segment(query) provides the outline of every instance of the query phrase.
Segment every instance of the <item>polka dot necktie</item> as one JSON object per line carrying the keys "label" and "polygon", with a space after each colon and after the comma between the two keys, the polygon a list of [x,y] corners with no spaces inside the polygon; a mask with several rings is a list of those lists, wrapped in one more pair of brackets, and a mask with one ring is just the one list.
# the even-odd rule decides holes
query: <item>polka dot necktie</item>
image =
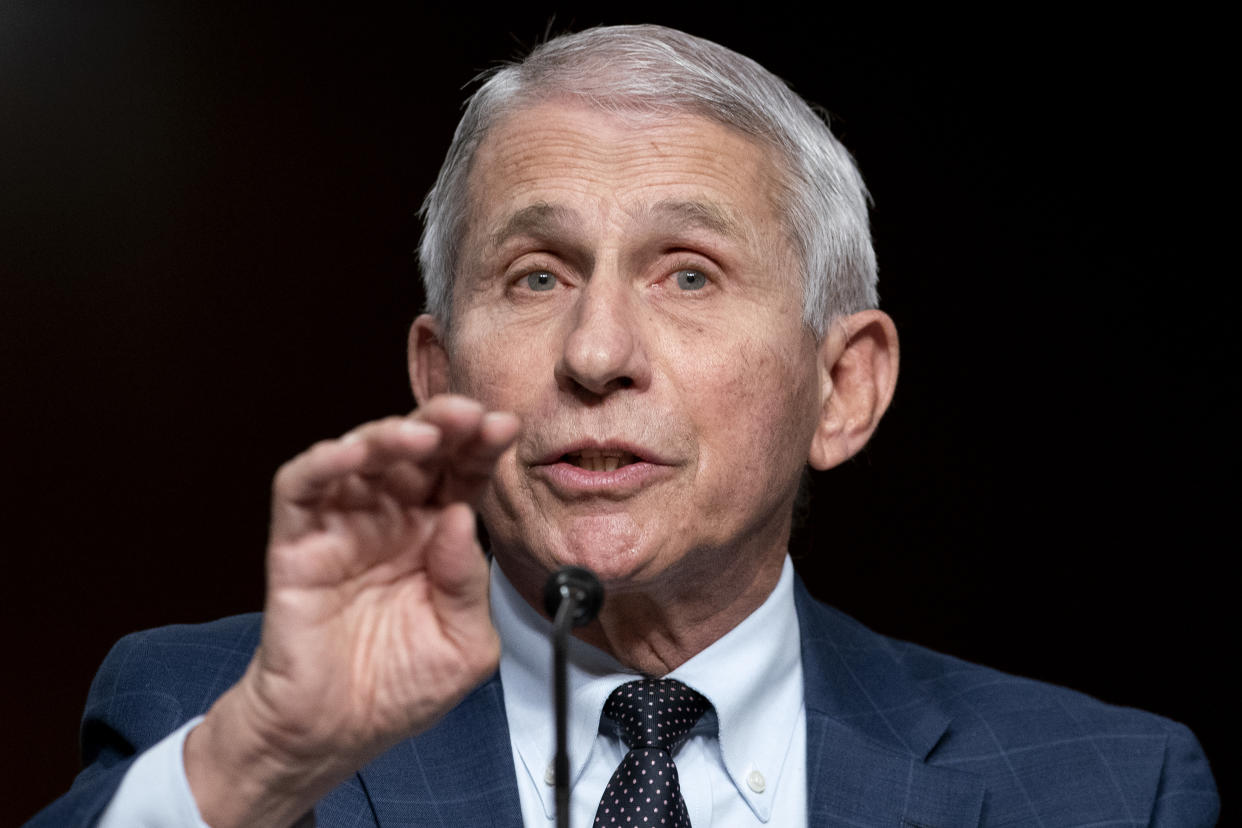
{"label": "polka dot necktie", "polygon": [[595,826],[691,828],[672,755],[686,740],[692,728],[711,705],[703,696],[678,681],[669,679],[644,679],[627,683],[617,688],[605,703],[603,715],[619,725],[621,738],[630,749],[606,786],[595,820]]}

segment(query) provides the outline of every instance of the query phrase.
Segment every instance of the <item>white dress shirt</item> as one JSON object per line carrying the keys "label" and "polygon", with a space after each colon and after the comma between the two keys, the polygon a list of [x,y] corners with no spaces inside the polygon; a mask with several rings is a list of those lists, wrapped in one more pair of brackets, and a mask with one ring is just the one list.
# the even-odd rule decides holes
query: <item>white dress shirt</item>
{"label": "white dress shirt", "polygon": [[[715,729],[709,713],[674,756],[692,826],[806,826],[806,726],[799,630],[793,596],[793,567],[787,556],[780,580],[766,601],[731,631],[668,675],[695,689],[712,703],[715,713]],[[500,671],[525,827],[534,828],[555,824],[555,796],[551,770],[555,749],[550,622],[534,611],[518,594],[496,564],[492,564],[491,611],[502,641]],[[617,736],[600,734],[600,717],[606,699],[618,685],[639,677],[599,649],[571,637],[568,671],[570,698],[568,744],[572,790],[570,826],[591,827],[604,788],[628,749]]]}
{"label": "white dress shirt", "polygon": [[209,828],[202,819],[185,774],[183,747],[187,735],[204,717],[199,716],[190,720],[139,756],[130,767],[96,827],[99,828]]}
{"label": "white dress shirt", "polygon": [[[793,599],[793,569],[787,557],[779,582],[765,603],[729,633],[669,674],[704,695],[714,706],[716,727],[709,713],[674,757],[693,826],[806,826],[805,717],[799,631]],[[500,668],[524,824],[529,827],[551,825],[555,819],[555,799],[550,772],[555,744],[554,713],[552,705],[550,623],[524,602],[496,565],[492,566],[491,611],[503,643]],[[636,678],[606,653],[573,638],[569,648],[570,719],[568,741],[571,764],[571,826],[591,826],[603,789],[627,750],[617,737],[599,734],[599,723],[604,701],[617,685]],[[142,754],[132,765],[101,819],[98,828],[206,828],[187,783],[183,759],[184,738],[203,717],[194,718]]]}

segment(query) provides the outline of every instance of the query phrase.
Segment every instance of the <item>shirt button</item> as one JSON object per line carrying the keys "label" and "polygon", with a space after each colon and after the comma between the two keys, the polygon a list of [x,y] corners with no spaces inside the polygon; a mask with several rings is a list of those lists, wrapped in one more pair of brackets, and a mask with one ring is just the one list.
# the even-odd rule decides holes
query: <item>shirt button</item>
{"label": "shirt button", "polygon": [[748,775],[746,780],[749,788],[756,793],[762,793],[765,789],[766,784],[764,775],[759,770],[752,770]]}
{"label": "shirt button", "polygon": [[545,783],[550,786],[555,784],[556,779],[555,776],[555,770],[554,763],[550,762],[546,768],[544,778]]}

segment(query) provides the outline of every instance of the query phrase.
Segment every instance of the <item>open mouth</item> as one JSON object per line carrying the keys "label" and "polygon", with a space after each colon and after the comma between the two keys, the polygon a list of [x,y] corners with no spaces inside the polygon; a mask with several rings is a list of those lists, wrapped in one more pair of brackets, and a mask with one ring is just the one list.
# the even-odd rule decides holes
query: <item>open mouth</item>
{"label": "open mouth", "polygon": [[589,471],[598,472],[611,472],[620,467],[639,462],[639,458],[632,453],[623,450],[603,449],[583,449],[562,455],[561,461]]}

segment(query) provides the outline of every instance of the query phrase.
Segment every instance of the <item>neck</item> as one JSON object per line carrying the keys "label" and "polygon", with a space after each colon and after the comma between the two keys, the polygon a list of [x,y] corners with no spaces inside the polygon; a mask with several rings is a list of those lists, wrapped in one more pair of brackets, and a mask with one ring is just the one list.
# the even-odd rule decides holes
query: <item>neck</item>
{"label": "neck", "polygon": [[[609,653],[626,667],[649,676],[664,676],[719,639],[752,613],[766,600],[779,581],[785,555],[785,545],[769,550],[716,550],[716,554],[687,555],[674,570],[649,581],[605,583],[606,595],[601,613],[594,622],[573,632],[577,637]],[[542,615],[546,615],[543,608],[543,587],[549,572],[537,566],[523,567],[508,556],[497,554],[497,561],[519,594]]]}

